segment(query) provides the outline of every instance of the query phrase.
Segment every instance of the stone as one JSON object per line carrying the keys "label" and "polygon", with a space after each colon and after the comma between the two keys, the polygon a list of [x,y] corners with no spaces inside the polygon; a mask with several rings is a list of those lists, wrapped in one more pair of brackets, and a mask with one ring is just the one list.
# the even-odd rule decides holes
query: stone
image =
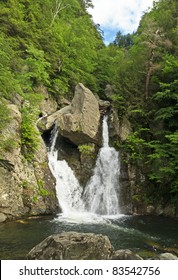
{"label": "stone", "polygon": [[131,125],[129,121],[126,117],[123,116],[122,119],[119,119],[117,110],[114,108],[112,108],[109,121],[110,127],[110,137],[116,138],[116,139],[121,141],[125,141],[131,133],[132,132]]}
{"label": "stone", "polygon": [[58,143],[58,150],[60,150],[60,153],[58,153],[58,160],[65,160],[68,164],[74,173],[76,178],[77,178],[81,186],[85,187],[87,183],[93,174],[93,170],[95,166],[96,161],[97,153],[95,150],[95,144],[91,143],[85,144],[87,145],[82,145],[78,147],[75,146],[77,145],[73,145],[68,141],[64,137],[60,136],[60,140]]}
{"label": "stone", "polygon": [[92,260],[106,260],[110,259],[113,249],[109,240],[107,236],[104,236],[100,234],[88,233],[66,232],[67,233],[55,234],[48,237],[30,251],[27,256],[27,259],[34,260]]}
{"label": "stone", "polygon": [[155,207],[152,205],[148,205],[146,208],[146,214],[151,215],[152,213],[153,215],[155,211]]}
{"label": "stone", "polygon": [[108,100],[111,100],[112,102],[112,96],[114,92],[114,89],[112,85],[108,84],[107,83],[105,90],[105,95],[107,96]]}
{"label": "stone", "polygon": [[84,144],[89,142],[93,143],[97,143],[97,135],[100,122],[100,115],[98,102],[96,98],[90,90],[80,83],[76,86],[74,98],[69,106],[65,107],[58,112],[57,119],[58,128],[60,134],[68,139],[76,145]]}
{"label": "stone", "polygon": [[100,123],[100,117],[99,104],[97,99],[91,91],[82,84],[80,82],[76,87],[74,97],[70,105],[68,105],[48,116],[41,118],[38,122],[38,127],[42,133],[45,131],[52,129],[55,122],[57,122],[58,128],[60,135],[61,135],[69,140],[74,144],[78,146],[78,145],[88,143],[98,143],[98,131]]}
{"label": "stone", "polygon": [[178,260],[178,257],[173,254],[169,253],[163,253],[159,255],[158,258],[160,260]]}
{"label": "stone", "polygon": [[46,87],[42,85],[40,85],[39,87],[38,85],[37,92],[38,92],[42,94],[43,98],[40,103],[39,105],[39,109],[42,113],[43,115],[48,114],[46,115],[50,115],[55,112],[56,112],[58,105],[57,103],[49,94]]}
{"label": "stone", "polygon": [[7,216],[5,214],[1,213],[0,214],[0,223],[4,222],[5,220],[6,222]]}
{"label": "stone", "polygon": [[123,250],[118,250],[114,252],[112,256],[112,260],[142,260],[142,258],[141,257],[130,250],[128,249],[121,249]]}
{"label": "stone", "polygon": [[99,107],[100,113],[101,115],[105,115],[110,108],[111,107],[111,103],[108,101],[103,100],[99,99],[98,104],[99,102]]}

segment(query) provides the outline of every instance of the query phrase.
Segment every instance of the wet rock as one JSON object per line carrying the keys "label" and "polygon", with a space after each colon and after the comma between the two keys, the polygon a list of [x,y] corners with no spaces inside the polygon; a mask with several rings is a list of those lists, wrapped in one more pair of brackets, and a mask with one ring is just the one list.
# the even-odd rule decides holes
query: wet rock
{"label": "wet rock", "polygon": [[152,213],[153,215],[155,211],[155,207],[152,205],[148,205],[146,208],[146,214],[151,215]]}
{"label": "wet rock", "polygon": [[100,113],[101,115],[105,115],[110,108],[111,107],[111,103],[109,101],[101,100],[101,99],[97,102],[99,102],[99,107]]}
{"label": "wet rock", "polygon": [[5,214],[1,213],[0,214],[0,223],[4,222],[5,220],[6,222],[7,216]]}
{"label": "wet rock", "polygon": [[157,258],[159,260],[178,260],[178,257],[173,254],[169,253],[162,253],[164,254],[160,254]]}
{"label": "wet rock", "polygon": [[110,259],[113,249],[109,240],[108,237],[104,236],[100,234],[87,233],[67,232],[66,233],[56,234],[52,235],[48,237],[30,251],[27,256],[27,259],[50,260],[95,260]]}
{"label": "wet rock", "polygon": [[122,249],[124,250],[119,250],[115,251],[113,255],[112,256],[112,260],[142,260],[142,258],[141,257],[130,250],[126,249]]}

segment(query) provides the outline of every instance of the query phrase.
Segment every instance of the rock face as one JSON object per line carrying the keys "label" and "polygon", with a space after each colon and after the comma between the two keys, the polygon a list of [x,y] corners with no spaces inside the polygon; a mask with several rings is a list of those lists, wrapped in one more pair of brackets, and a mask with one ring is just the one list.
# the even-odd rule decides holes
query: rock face
{"label": "rock face", "polygon": [[39,110],[40,110],[42,115],[47,115],[45,114],[49,115],[53,113],[57,110],[58,105],[56,101],[50,96],[46,88],[42,85],[40,85],[37,90],[38,92],[42,94],[43,98],[39,105]]}
{"label": "rock face", "polygon": [[129,135],[130,135],[132,130],[131,129],[131,125],[127,118],[125,117],[123,117],[122,120],[119,119],[117,111],[115,108],[112,108],[110,116],[110,136],[117,139],[117,140],[124,141],[126,140]]}
{"label": "rock face", "polygon": [[95,260],[110,259],[113,249],[109,240],[108,237],[99,234],[87,233],[68,232],[66,233],[52,235],[48,237],[30,251],[27,256],[27,259],[50,260]]}
{"label": "rock face", "polygon": [[81,186],[86,186],[86,184],[89,180],[92,175],[93,175],[93,171],[95,164],[96,160],[97,152],[95,148],[95,144],[89,143],[88,144],[77,147],[75,145],[71,145],[64,137],[60,136],[58,143],[58,150],[60,151],[58,154],[58,160],[65,160],[73,171]]}
{"label": "rock face", "polygon": [[46,148],[40,136],[37,140],[39,143],[38,149],[35,153],[33,161],[30,163],[24,158],[21,152],[20,137],[21,114],[17,106],[12,104],[8,105],[10,112],[11,120],[3,132],[4,137],[10,137],[14,140],[15,144],[11,149],[6,151],[1,155],[0,164],[0,220],[1,222],[24,216],[33,215],[37,215],[55,213],[57,210],[57,201],[55,191],[55,181],[49,169],[47,161],[47,153]]}

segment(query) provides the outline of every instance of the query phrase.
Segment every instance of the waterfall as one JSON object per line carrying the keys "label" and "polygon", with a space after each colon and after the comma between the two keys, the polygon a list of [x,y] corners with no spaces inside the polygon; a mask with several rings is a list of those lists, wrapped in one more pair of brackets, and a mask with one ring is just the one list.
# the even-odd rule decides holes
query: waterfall
{"label": "waterfall", "polygon": [[49,165],[51,171],[53,175],[56,179],[56,192],[59,203],[62,209],[63,214],[67,216],[71,213],[82,211],[84,210],[84,205],[81,196],[83,190],[73,172],[65,160],[58,160],[58,152],[55,147],[58,136],[57,126],[55,125],[51,135],[51,146],[48,153]]}
{"label": "waterfall", "polygon": [[85,189],[84,196],[86,207],[88,211],[102,215],[114,215],[119,214],[118,190],[119,182],[120,165],[118,152],[113,148],[109,146],[109,138],[108,129],[107,118],[106,115],[103,119],[103,132],[102,136],[103,140],[103,146],[100,150],[97,158],[96,165],[93,176],[92,176]]}
{"label": "waterfall", "polygon": [[93,220],[94,216],[91,214],[108,215],[115,215],[120,213],[119,209],[118,194],[120,165],[119,160],[119,154],[113,147],[109,147],[109,135],[108,130],[107,117],[103,117],[102,135],[103,145],[99,152],[93,174],[86,186],[83,196],[82,195],[83,190],[73,172],[65,160],[58,160],[58,152],[56,149],[56,143],[58,136],[57,126],[54,127],[51,136],[51,146],[48,153],[49,162],[49,166],[53,175],[56,179],[56,191],[58,200],[63,212],[64,216],[73,217],[82,213],[86,215],[88,212]]}

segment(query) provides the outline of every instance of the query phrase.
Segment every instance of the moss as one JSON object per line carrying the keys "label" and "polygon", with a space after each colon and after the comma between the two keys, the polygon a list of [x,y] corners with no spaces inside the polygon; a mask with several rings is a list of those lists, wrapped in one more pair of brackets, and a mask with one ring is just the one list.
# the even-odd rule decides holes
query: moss
{"label": "moss", "polygon": [[138,194],[134,195],[133,194],[132,199],[133,201],[138,203],[142,201],[142,197]]}
{"label": "moss", "polygon": [[24,180],[23,180],[21,184],[19,185],[25,189],[34,189],[34,186],[29,183],[28,181]]}
{"label": "moss", "polygon": [[47,196],[51,195],[51,194],[48,190],[44,188],[44,181],[40,179],[37,181],[39,189],[38,190],[38,194],[41,196]]}
{"label": "moss", "polygon": [[35,194],[33,197],[33,203],[37,203],[38,199],[38,198]]}
{"label": "moss", "polygon": [[34,158],[35,153],[38,148],[39,144],[39,137],[40,135],[35,126],[35,117],[36,113],[35,109],[29,106],[28,108],[28,106],[22,109],[22,114],[21,133],[21,141],[22,151],[24,156],[27,160],[27,161],[31,162]]}

